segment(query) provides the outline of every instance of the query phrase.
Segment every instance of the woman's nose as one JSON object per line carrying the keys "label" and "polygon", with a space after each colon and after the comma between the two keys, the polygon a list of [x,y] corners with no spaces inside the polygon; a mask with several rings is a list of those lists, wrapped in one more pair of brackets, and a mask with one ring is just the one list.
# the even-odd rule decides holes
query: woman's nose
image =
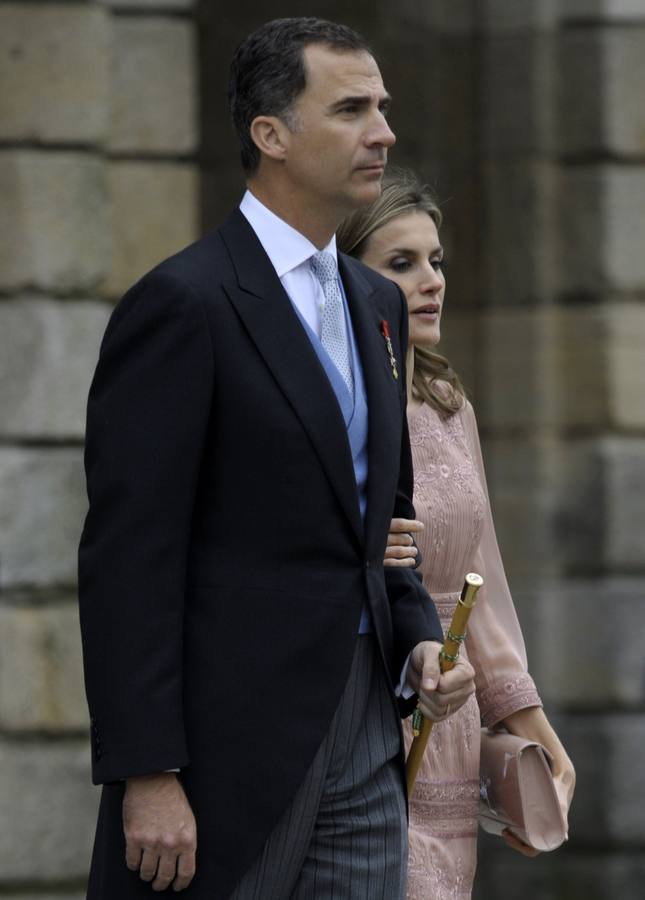
{"label": "woman's nose", "polygon": [[443,285],[443,280],[439,272],[430,264],[428,264],[427,268],[424,269],[421,282],[419,289],[424,293],[429,293],[433,294],[438,292]]}

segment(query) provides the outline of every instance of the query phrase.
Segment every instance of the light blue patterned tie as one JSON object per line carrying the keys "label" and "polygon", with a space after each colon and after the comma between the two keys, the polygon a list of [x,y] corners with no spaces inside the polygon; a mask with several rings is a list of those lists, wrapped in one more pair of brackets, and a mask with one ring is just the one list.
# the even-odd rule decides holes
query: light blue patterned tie
{"label": "light blue patterned tie", "polygon": [[351,366],[349,348],[345,325],[343,302],[338,282],[337,266],[333,254],[323,251],[314,254],[310,259],[311,268],[321,284],[325,298],[321,319],[321,342],[343,378],[353,397],[353,375]]}

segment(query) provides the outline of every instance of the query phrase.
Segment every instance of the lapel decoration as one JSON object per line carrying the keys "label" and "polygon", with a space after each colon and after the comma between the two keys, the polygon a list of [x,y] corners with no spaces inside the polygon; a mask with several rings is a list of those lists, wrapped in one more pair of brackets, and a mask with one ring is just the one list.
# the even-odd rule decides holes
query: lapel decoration
{"label": "lapel decoration", "polygon": [[381,320],[381,329],[389,356],[389,360],[392,370],[393,377],[398,380],[398,372],[390,336],[388,320]]}

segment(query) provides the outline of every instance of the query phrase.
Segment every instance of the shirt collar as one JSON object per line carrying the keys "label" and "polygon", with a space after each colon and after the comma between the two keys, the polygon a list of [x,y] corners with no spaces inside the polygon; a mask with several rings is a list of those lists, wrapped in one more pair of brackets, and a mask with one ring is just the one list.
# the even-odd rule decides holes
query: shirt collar
{"label": "shirt collar", "polygon": [[[280,279],[319,251],[307,238],[274,213],[262,203],[247,189],[240,204],[240,210],[251,226],[268,256]],[[324,250],[332,254],[337,263],[336,239],[334,235]]]}

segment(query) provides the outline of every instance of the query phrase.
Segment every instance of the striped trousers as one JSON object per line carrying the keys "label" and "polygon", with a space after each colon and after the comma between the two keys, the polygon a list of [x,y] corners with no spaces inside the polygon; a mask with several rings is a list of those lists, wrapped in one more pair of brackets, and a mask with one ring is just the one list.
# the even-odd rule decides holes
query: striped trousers
{"label": "striped trousers", "polygon": [[261,854],[231,896],[231,900],[404,900],[407,859],[407,825],[403,779],[398,760],[400,745],[398,714],[387,686],[375,638],[371,635],[359,635],[348,682],[328,733],[293,801],[270,836]]}

